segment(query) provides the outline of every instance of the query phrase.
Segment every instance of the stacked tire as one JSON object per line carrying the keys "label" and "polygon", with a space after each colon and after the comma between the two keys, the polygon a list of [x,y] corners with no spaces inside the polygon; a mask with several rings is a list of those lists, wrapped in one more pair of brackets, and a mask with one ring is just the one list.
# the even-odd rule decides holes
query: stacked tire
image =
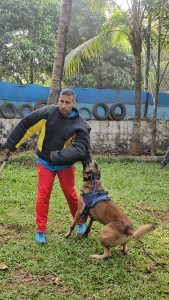
{"label": "stacked tire", "polygon": [[17,108],[14,104],[10,102],[4,102],[0,107],[0,118],[2,115],[2,118],[12,119],[16,117],[19,112],[20,117],[22,118],[29,114],[35,110],[48,104],[46,99],[40,99],[36,101],[35,107],[28,103],[24,103],[20,104]]}
{"label": "stacked tire", "polygon": [[[124,119],[126,114],[126,108],[124,104],[122,103],[113,103],[109,109],[109,107],[106,103],[102,102],[98,102],[93,106],[92,111],[87,107],[80,107],[79,112],[83,115],[84,113],[88,115],[84,117],[87,120],[91,120],[93,116],[94,116],[96,120],[111,120],[120,121]],[[9,102],[4,102],[0,107],[0,116],[2,115],[3,118],[11,119],[17,117],[15,116],[19,113],[20,117],[22,118],[24,117],[35,110],[47,105],[47,100],[45,99],[40,99],[36,101],[35,107],[28,103],[24,103],[20,105],[16,108],[16,107],[13,103]],[[102,110],[103,114],[99,112]]]}
{"label": "stacked tire", "polygon": [[[102,102],[98,102],[93,106],[92,111],[87,107],[81,107],[79,110],[79,112],[83,114],[84,111],[87,112],[88,116],[84,118],[87,120],[91,120],[92,119],[92,115],[94,116],[96,120],[113,120],[120,121],[124,119],[126,114],[126,108],[124,104],[122,103],[116,103],[112,104],[110,108],[109,107],[106,103]],[[104,114],[100,114],[100,109],[102,109],[103,113]]]}

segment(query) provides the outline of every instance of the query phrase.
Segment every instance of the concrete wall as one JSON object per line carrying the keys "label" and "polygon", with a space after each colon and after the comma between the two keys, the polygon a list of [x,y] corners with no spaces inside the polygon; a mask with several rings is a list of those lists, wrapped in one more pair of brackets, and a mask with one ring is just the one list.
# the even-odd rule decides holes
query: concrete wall
{"label": "concrete wall", "polygon": [[[130,150],[131,142],[133,131],[133,120],[115,121],[99,121],[93,120],[88,122],[91,127],[91,147],[95,152],[100,153],[106,152],[107,153],[119,152],[128,153]],[[169,143],[169,121],[163,121],[157,121],[157,148],[164,150],[168,149]],[[19,119],[0,119],[0,147],[5,142],[6,138],[17,123],[18,123]],[[144,153],[145,152],[149,151],[150,147],[151,137],[151,125],[150,121],[141,121],[141,141]]]}

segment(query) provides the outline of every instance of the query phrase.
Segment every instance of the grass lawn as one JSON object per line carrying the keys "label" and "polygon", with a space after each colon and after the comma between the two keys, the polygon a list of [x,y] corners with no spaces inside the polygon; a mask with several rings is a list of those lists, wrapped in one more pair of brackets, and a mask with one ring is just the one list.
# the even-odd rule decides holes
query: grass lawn
{"label": "grass lawn", "polygon": [[[3,175],[4,179],[0,181],[0,263],[7,265],[8,270],[0,270],[0,300],[36,300],[62,300],[66,299],[77,300],[130,299],[162,300],[169,298],[169,166],[162,170],[159,169],[159,163],[134,161],[125,159],[121,161],[108,157],[96,157],[101,169],[103,186],[112,198],[131,218],[135,227],[148,222],[158,223],[158,228],[151,234],[144,238],[144,247],[138,241],[133,241],[128,244],[129,254],[124,257],[117,247],[113,252],[111,259],[100,261],[90,258],[91,254],[103,252],[98,237],[102,224],[94,223],[89,238],[77,237],[75,232],[69,239],[65,239],[64,235],[67,231],[72,220],[66,203],[56,178],[50,205],[47,233],[48,244],[40,247],[34,240],[35,221],[34,216],[35,199],[37,182],[36,169],[30,156],[23,154],[11,160],[4,170]],[[77,164],[76,186],[79,193],[82,183],[82,165]]]}

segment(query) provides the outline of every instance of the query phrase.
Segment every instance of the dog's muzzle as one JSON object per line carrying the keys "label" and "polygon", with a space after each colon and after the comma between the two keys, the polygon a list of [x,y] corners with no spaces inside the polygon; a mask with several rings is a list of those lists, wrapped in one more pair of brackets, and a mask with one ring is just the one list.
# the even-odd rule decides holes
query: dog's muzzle
{"label": "dog's muzzle", "polygon": [[100,176],[96,175],[91,171],[87,173],[87,177],[83,177],[83,181],[91,181],[97,179],[95,180],[100,180]]}

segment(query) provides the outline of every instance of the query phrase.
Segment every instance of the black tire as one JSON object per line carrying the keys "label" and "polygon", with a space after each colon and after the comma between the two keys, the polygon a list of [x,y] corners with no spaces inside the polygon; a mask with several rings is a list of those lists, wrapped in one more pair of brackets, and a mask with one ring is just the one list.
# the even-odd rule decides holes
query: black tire
{"label": "black tire", "polygon": [[88,117],[84,117],[86,121],[87,120],[91,120],[92,116],[92,114],[91,110],[87,107],[81,107],[79,110],[79,114],[80,112],[83,116],[82,112],[84,111],[88,111],[87,112],[89,116]]}
{"label": "black tire", "polygon": [[[97,120],[104,120],[108,119],[109,115],[109,108],[107,104],[103,102],[100,102],[96,103],[93,107],[92,112],[94,116]],[[101,116],[99,115],[97,110],[98,110],[99,107],[102,107],[104,109],[105,113],[103,116]]]}
{"label": "black tire", "polygon": [[[113,120],[119,121],[124,119],[124,118],[126,114],[126,108],[124,104],[122,103],[116,103],[112,104],[112,105],[110,109],[110,114]],[[120,108],[121,109],[121,113],[117,113],[116,110],[116,108]]]}
{"label": "black tire", "polygon": [[19,105],[18,109],[19,115],[20,113],[21,118],[25,117],[24,109],[26,108],[30,110],[30,113],[33,112],[34,109],[33,109],[32,105],[27,103],[22,103],[24,104]]}
{"label": "black tire", "polygon": [[13,104],[9,102],[5,102],[1,107],[1,113],[4,118],[10,119],[15,118],[17,111],[17,110],[14,104]]}
{"label": "black tire", "polygon": [[38,101],[37,99],[35,106],[34,105],[34,110],[36,110],[46,105],[47,105],[47,99],[39,99]]}

